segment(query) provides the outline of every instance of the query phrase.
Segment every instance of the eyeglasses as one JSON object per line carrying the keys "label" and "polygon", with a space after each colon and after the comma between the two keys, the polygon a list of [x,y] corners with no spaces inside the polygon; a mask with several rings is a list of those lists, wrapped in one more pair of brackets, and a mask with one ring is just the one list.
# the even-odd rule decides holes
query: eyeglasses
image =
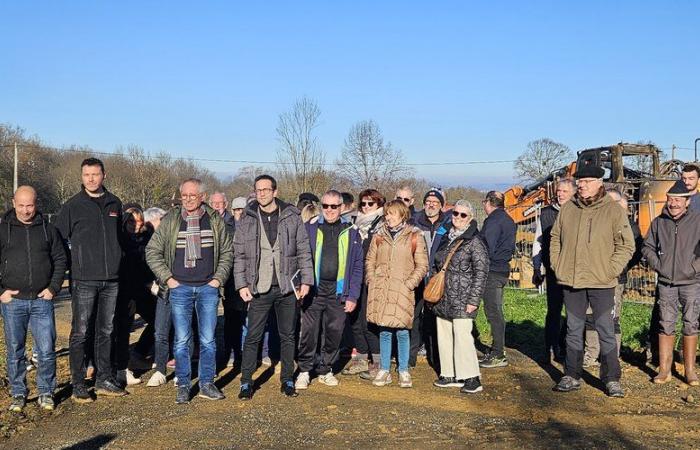
{"label": "eyeglasses", "polygon": [[192,194],[186,195],[188,194],[182,194],[181,197],[182,200],[188,200],[195,199],[199,198],[201,194]]}
{"label": "eyeglasses", "polygon": [[424,203],[425,205],[436,206],[440,205],[440,202],[438,201],[425,201]]}
{"label": "eyeglasses", "polygon": [[401,200],[407,203],[408,203],[412,200],[409,198],[407,198],[398,196],[397,195],[396,200]]}
{"label": "eyeglasses", "polygon": [[452,212],[453,217],[458,217],[465,218],[469,217],[469,214],[467,213],[462,213],[455,211]]}
{"label": "eyeglasses", "polygon": [[370,207],[374,206],[376,202],[372,201],[362,201],[361,204],[362,207],[368,206]]}
{"label": "eyeglasses", "polygon": [[260,189],[255,189],[256,194],[265,194],[270,193],[274,191],[274,189],[270,188],[264,188]]}
{"label": "eyeglasses", "polygon": [[322,204],[322,208],[325,209],[331,209],[335,210],[337,209],[342,205],[338,204]]}

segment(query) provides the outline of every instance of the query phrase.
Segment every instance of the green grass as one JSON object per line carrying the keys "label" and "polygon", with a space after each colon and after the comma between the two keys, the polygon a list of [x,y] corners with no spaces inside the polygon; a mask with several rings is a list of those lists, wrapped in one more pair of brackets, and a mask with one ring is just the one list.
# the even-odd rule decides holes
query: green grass
{"label": "green grass", "polygon": [[[545,296],[526,291],[511,289],[506,289],[504,295],[504,311],[507,324],[506,331],[506,342],[507,346],[518,349],[524,353],[535,354],[542,351],[544,343],[544,322],[547,308]],[[631,303],[624,303],[622,310],[622,345],[634,351],[638,351],[645,346],[651,312],[651,305]],[[486,320],[482,305],[476,322],[483,342],[491,342],[490,328]]]}

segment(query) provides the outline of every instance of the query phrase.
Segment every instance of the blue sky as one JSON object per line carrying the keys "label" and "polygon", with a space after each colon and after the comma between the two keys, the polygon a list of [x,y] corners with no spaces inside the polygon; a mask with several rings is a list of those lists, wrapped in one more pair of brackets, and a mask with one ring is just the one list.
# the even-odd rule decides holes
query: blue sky
{"label": "blue sky", "polygon": [[[177,156],[272,160],[277,147],[275,128],[278,115],[304,94],[316,100],[322,111],[319,139],[332,162],[353,122],[374,118],[388,140],[403,151],[410,163],[515,159],[529,141],[546,136],[578,149],[624,141],[650,140],[667,149],[672,144],[689,149],[700,134],[700,66],[699,3],[675,1],[559,2],[380,2],[376,1],[298,2],[91,2],[21,1],[0,4],[2,55],[0,59],[0,122],[19,125],[53,145],[88,145],[105,152],[134,143],[154,152],[163,150]],[[509,181],[512,164],[418,167],[418,174],[440,183],[479,184]],[[234,163],[210,167],[220,173],[236,172]],[[679,157],[690,158],[691,150],[680,150]]]}

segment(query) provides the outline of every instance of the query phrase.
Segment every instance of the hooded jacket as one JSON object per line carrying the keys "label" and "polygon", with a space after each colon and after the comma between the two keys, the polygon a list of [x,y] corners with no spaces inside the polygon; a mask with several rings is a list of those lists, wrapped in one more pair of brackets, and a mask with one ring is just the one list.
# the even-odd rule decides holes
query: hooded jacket
{"label": "hooded jacket", "polygon": [[17,219],[15,209],[10,209],[0,220],[0,294],[6,290],[20,290],[14,297],[24,299],[35,299],[40,292],[47,288],[55,295],[60,291],[66,268],[67,260],[62,240],[56,228],[47,222],[40,213],[36,214],[31,224],[24,224]]}
{"label": "hooded jacket", "polygon": [[[344,227],[338,238],[338,263],[339,267],[336,292],[338,299],[342,302],[357,302],[361,292],[364,269],[364,254],[360,237],[358,231],[351,226],[353,225],[342,216],[340,219]],[[320,266],[323,262],[323,256],[322,252],[324,236],[319,227],[324,221],[322,214],[316,223],[306,225],[314,264],[315,280],[319,283]]]}
{"label": "hooded jacket", "polygon": [[467,229],[450,243],[448,234],[443,236],[436,254],[432,273],[436,273],[441,270],[450,251],[460,242],[462,243],[453,256],[445,272],[445,290],[441,301],[434,305],[432,310],[435,315],[448,320],[467,318],[476,319],[478,309],[471,313],[467,313],[466,309],[469,304],[478,307],[484,291],[489,270],[489,259],[488,248],[482,237],[478,233],[477,224],[473,219]]}
{"label": "hooded jacket", "polygon": [[633,234],[625,211],[608,194],[587,205],[576,196],[561,207],[551,231],[550,250],[550,261],[558,283],[575,289],[590,288],[612,288],[618,284],[617,278],[621,274],[632,257],[635,247]]}
{"label": "hooded jacket", "polygon": [[700,273],[700,214],[690,209],[676,221],[672,217],[665,206],[661,214],[653,220],[642,250],[650,267],[658,273],[658,280],[664,284],[683,285],[693,284],[699,281]]}
{"label": "hooded jacket", "polygon": [[95,281],[110,281],[118,279],[122,253],[120,244],[122,204],[120,199],[105,189],[102,208],[88,195],[83,186],[80,192],[75,195],[64,204],[58,216],[56,226],[63,239],[69,243],[71,276],[72,280]]}
{"label": "hooded jacket", "polygon": [[[278,199],[275,199],[280,211],[277,232],[280,254],[280,264],[279,273],[283,279],[278,281],[281,294],[287,295],[293,292],[289,281],[299,269],[301,277],[301,284],[314,285],[314,279],[312,259],[308,235],[297,208]],[[234,262],[233,273],[236,290],[248,287],[253,295],[258,295],[257,289],[261,251],[260,246],[261,233],[258,212],[259,205],[258,201],[253,201],[246,209],[237,225],[234,240]]]}

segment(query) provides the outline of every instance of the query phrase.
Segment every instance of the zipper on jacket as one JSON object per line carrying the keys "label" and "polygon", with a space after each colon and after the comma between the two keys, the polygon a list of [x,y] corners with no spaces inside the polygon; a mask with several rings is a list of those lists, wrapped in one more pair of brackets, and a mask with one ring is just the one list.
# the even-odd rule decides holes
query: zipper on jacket
{"label": "zipper on jacket", "polygon": [[592,217],[588,219],[588,227],[589,225],[588,234],[588,244],[591,244],[592,234]]}
{"label": "zipper on jacket", "polygon": [[26,236],[26,240],[28,268],[29,282],[29,286],[30,290],[33,290],[33,274],[32,270],[31,249],[30,238],[29,227],[25,225]]}
{"label": "zipper on jacket", "polygon": [[675,279],[675,273],[677,242],[678,226],[678,222],[674,222],[674,238],[673,257],[672,266],[671,281],[672,283]]}

